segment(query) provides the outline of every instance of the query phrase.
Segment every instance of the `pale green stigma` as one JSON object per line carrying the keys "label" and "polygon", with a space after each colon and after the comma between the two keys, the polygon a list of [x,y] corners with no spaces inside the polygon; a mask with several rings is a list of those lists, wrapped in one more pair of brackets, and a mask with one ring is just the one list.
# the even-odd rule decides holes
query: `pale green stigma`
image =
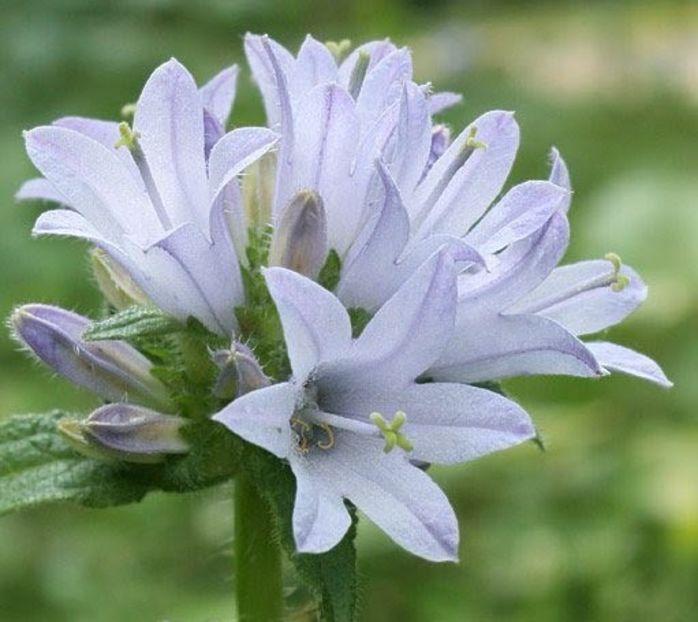
{"label": "pale green stigma", "polygon": [[127,119],[133,117],[135,113],[136,109],[136,103],[126,103],[121,109],[120,113],[122,117]]}
{"label": "pale green stigma", "polygon": [[370,419],[374,425],[378,427],[385,440],[384,452],[388,453],[396,446],[406,451],[412,451],[413,445],[404,434],[399,431],[406,420],[406,414],[402,411],[397,411],[390,422],[386,421],[380,413],[374,412],[370,414]]}
{"label": "pale green stigma", "polygon": [[119,123],[118,128],[120,138],[115,142],[114,147],[118,149],[123,146],[127,147],[130,151],[136,149],[138,145],[137,143],[138,133],[132,130],[129,124],[125,121]]}
{"label": "pale green stigma", "polygon": [[476,139],[477,127],[473,126],[469,129],[468,135],[466,138],[464,145],[466,149],[486,149],[487,145],[483,142]]}
{"label": "pale green stigma", "polygon": [[351,41],[348,39],[343,39],[339,42],[333,41],[329,41],[325,42],[325,45],[335,58],[336,62],[340,62],[344,57],[351,47]]}
{"label": "pale green stigma", "polygon": [[613,292],[620,292],[629,284],[630,280],[626,275],[620,273],[622,266],[622,260],[618,254],[610,252],[605,255],[604,259],[608,260],[612,264],[614,272],[614,279],[610,286]]}

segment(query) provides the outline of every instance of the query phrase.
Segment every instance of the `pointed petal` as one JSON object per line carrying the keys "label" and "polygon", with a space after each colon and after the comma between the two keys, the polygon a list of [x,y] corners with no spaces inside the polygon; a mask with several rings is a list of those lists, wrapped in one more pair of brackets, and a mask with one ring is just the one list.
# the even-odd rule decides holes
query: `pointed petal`
{"label": "pointed petal", "polygon": [[289,357],[294,376],[301,383],[319,362],[333,359],[345,354],[351,343],[351,327],[348,314],[338,299],[329,292],[309,279],[282,267],[263,270],[266,283],[280,316]]}
{"label": "pointed petal", "polygon": [[14,196],[18,200],[38,200],[58,203],[59,204],[66,204],[66,199],[46,178],[35,178],[25,181]]}
{"label": "pointed petal", "polygon": [[396,260],[401,254],[409,237],[410,222],[399,192],[393,179],[382,163],[377,164],[384,190],[383,202],[373,217],[366,223],[355,240],[346,257],[337,289],[337,295],[348,307],[357,306],[373,311],[393,293],[386,293],[391,284],[385,282],[386,277],[394,270]]}
{"label": "pointed petal", "polygon": [[338,83],[345,88],[349,87],[350,79],[360,55],[363,53],[369,55],[369,63],[367,68],[367,72],[372,70],[375,66],[387,56],[397,50],[396,46],[387,39],[372,41],[355,48],[340,65],[338,72]]}
{"label": "pointed petal", "polygon": [[341,496],[326,487],[320,478],[315,477],[313,460],[307,460],[301,456],[291,455],[290,464],[296,478],[296,493],[293,511],[293,530],[297,551],[303,553],[321,553],[329,550],[339,543],[351,524],[351,519]]}
{"label": "pointed petal", "polygon": [[[550,159],[551,167],[549,181],[555,184],[571,191],[571,186],[570,175],[566,163],[557,149],[553,147],[550,152]],[[564,212],[568,212],[571,202],[571,193],[561,207]]]}
{"label": "pointed petal", "polygon": [[414,446],[407,456],[411,459],[434,463],[448,464],[471,460],[483,455],[521,443],[535,435],[535,430],[526,412],[514,402],[494,392],[462,384],[448,383],[413,384],[396,390],[387,385],[352,393],[328,392],[323,395],[323,408],[368,422],[370,413],[379,412],[388,418],[398,411],[406,413],[406,421],[401,430]]}
{"label": "pointed petal", "polygon": [[449,108],[458,104],[462,101],[462,95],[456,93],[443,91],[445,92],[432,93],[428,98],[429,106],[429,110],[432,115],[437,114],[448,108]]}
{"label": "pointed petal", "polygon": [[[420,236],[441,232],[456,235],[464,235],[481,216],[500,191],[511,169],[519,143],[519,128],[511,112],[493,111],[480,116],[454,140],[442,157],[436,161],[421,184],[417,188],[414,205],[416,222]],[[475,138],[485,144],[486,148],[476,148],[459,169],[454,174],[452,168],[458,164],[473,126],[478,129]]]}
{"label": "pointed petal", "polygon": [[459,317],[470,317],[474,323],[482,314],[497,313],[508,310],[516,301],[536,287],[550,274],[565,251],[569,237],[569,228],[566,217],[556,212],[542,229],[528,238],[515,243],[497,256],[499,261],[489,272],[482,270],[474,274],[466,273],[459,276]]}
{"label": "pointed petal", "polygon": [[197,87],[192,76],[180,63],[172,59],[155,70],[146,83],[137,104],[133,125],[156,187],[171,220],[175,226],[185,222],[196,222],[204,232],[208,226],[209,210],[204,143],[203,107]]}
{"label": "pointed petal", "polygon": [[52,124],[54,126],[74,130],[100,143],[111,152],[115,153],[132,175],[139,187],[145,189],[141,174],[128,148],[114,146],[120,138],[119,123],[114,121],[72,116],[56,119]]}
{"label": "pointed petal", "polygon": [[382,440],[357,435],[347,432],[337,432],[335,445],[331,452],[313,452],[307,455],[317,463],[309,465],[322,480],[324,486],[353,502],[365,515],[407,551],[431,561],[457,561],[458,537],[458,528],[456,516],[446,496],[427,474],[410,464],[401,452],[384,453]]}
{"label": "pointed petal", "polygon": [[212,417],[245,440],[269,451],[280,458],[287,458],[291,444],[290,419],[294,412],[297,390],[291,383],[280,383],[245,394],[228,405]]}
{"label": "pointed petal", "polygon": [[383,156],[401,191],[406,196],[410,196],[426,169],[431,149],[432,131],[427,98],[419,87],[410,81],[404,84],[399,106],[399,119],[394,138],[390,147],[390,151]]}
{"label": "pointed petal", "polygon": [[248,166],[274,147],[279,138],[277,134],[265,128],[247,127],[233,130],[221,138],[212,149],[209,160],[209,188],[211,201],[215,201],[225,186]]}
{"label": "pointed petal", "polygon": [[410,53],[405,47],[392,52],[373,66],[368,68],[360,91],[356,101],[357,110],[363,127],[369,127],[390,105],[399,100],[405,81],[410,80],[412,73],[412,63]]}
{"label": "pointed petal", "polygon": [[613,289],[612,285],[615,281],[615,270],[613,264],[606,260],[590,260],[555,268],[542,284],[507,311],[513,313],[536,313],[559,323],[576,335],[591,334],[605,329],[620,322],[638,307],[647,297],[647,287],[636,272],[627,266],[621,266],[620,274],[628,279],[628,283],[619,291]]}
{"label": "pointed petal", "polygon": [[83,215],[97,229],[105,235],[117,235],[126,230],[144,238],[161,232],[161,227],[145,194],[114,152],[95,141],[76,131],[58,127],[46,126],[37,128],[25,133],[27,152],[31,160],[60,194],[65,196],[67,204]]}
{"label": "pointed petal", "polygon": [[236,93],[236,83],[239,70],[238,65],[233,65],[216,74],[204,85],[200,89],[200,93],[204,109],[211,113],[224,129],[225,127],[233,105]]}
{"label": "pointed petal", "polygon": [[456,271],[452,257],[446,249],[436,253],[423,264],[377,312],[355,343],[355,349],[352,359],[339,362],[325,373],[331,382],[342,383],[356,387],[375,384],[405,386],[429,367],[440,355],[453,330],[456,302]]}
{"label": "pointed petal", "polygon": [[587,345],[602,366],[611,371],[617,371],[638,377],[668,388],[674,385],[666,376],[658,364],[647,356],[614,343],[604,342],[588,342]]}
{"label": "pointed petal", "polygon": [[313,190],[319,193],[324,203],[328,219],[328,245],[343,255],[352,239],[357,226],[360,210],[356,209],[353,200],[355,193],[351,170],[356,151],[358,124],[354,103],[349,94],[336,84],[316,86],[298,105],[294,134],[295,138],[291,159],[292,167],[292,181],[285,189],[286,195],[277,195],[276,214],[285,207],[296,192],[303,190]]}
{"label": "pointed petal", "polygon": [[494,253],[517,241],[529,236],[539,230],[549,219],[554,212],[560,209],[569,196],[568,191],[552,183],[544,181],[527,181],[510,189],[499,202],[495,204],[466,236],[465,240],[484,253]]}
{"label": "pointed petal", "polygon": [[519,315],[505,316],[497,315],[470,323],[466,321],[461,322],[442,357],[429,370],[428,375],[436,380],[472,383],[523,375],[544,374],[560,374],[587,377],[603,375],[604,371],[586,346],[561,326],[545,318],[533,315]]}
{"label": "pointed petal", "polygon": [[298,53],[292,85],[292,90],[296,101],[318,84],[336,82],[337,76],[337,66],[333,56],[326,46],[314,39],[311,35],[307,35]]}
{"label": "pointed petal", "polygon": [[[280,75],[285,76],[286,83],[294,71],[295,60],[288,50],[266,35],[255,35],[247,33],[244,40],[244,46],[246,57],[252,71],[253,77],[261,92],[267,117],[268,127],[275,128],[281,121],[281,111],[282,103],[279,91],[280,86],[279,79]],[[285,92],[284,97],[288,98],[288,83],[283,85]],[[270,56],[269,51],[273,56],[273,60]],[[273,67],[275,62],[278,67]]]}
{"label": "pointed petal", "polygon": [[[223,239],[221,245],[216,245],[206,239],[196,225],[187,223],[170,232],[148,250],[148,254],[162,250],[171,258],[172,269],[182,273],[190,283],[187,289],[198,294],[197,298],[203,303],[205,310],[200,318],[210,329],[219,334],[228,335],[236,328],[234,309],[242,303],[244,297],[241,277],[234,250],[229,239]],[[185,299],[184,292],[180,292],[181,297]],[[228,248],[223,247],[227,242]]]}

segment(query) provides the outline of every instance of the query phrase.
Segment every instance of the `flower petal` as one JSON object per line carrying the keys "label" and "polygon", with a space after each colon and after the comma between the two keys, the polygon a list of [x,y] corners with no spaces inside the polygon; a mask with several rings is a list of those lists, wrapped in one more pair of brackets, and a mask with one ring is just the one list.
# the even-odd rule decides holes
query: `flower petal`
{"label": "flower petal", "polygon": [[238,65],[232,65],[219,72],[200,88],[200,93],[204,109],[205,109],[225,128],[229,116],[232,108],[236,93],[236,83],[239,70]]}
{"label": "flower petal", "polygon": [[280,383],[245,394],[226,406],[212,417],[245,440],[269,451],[280,458],[288,457],[291,442],[290,419],[294,411],[297,390],[291,383]]}
{"label": "flower petal", "polygon": [[587,342],[587,346],[598,360],[603,367],[611,371],[617,371],[638,377],[668,388],[674,384],[669,380],[656,362],[642,354],[614,343],[604,342]]}
{"label": "flower petal", "polygon": [[591,260],[558,267],[539,286],[509,309],[508,313],[535,313],[557,322],[576,335],[590,334],[603,330],[622,321],[644,301],[647,295],[647,287],[636,272],[627,266],[621,266],[620,274],[628,280],[627,284],[617,292],[613,287],[616,278],[614,265],[608,260]]}
{"label": "flower petal", "polygon": [[[281,113],[284,106],[279,88],[283,88],[285,92],[282,97],[288,98],[288,80],[294,71],[295,60],[288,50],[266,35],[261,36],[247,33],[244,40],[244,46],[246,57],[252,71],[253,77],[261,92],[267,117],[268,126],[275,129],[283,119]],[[278,81],[281,76],[285,77],[283,86]]]}
{"label": "flower petal", "polygon": [[569,226],[564,215],[556,212],[541,230],[525,239],[513,244],[497,256],[498,262],[489,272],[484,270],[474,273],[464,273],[459,276],[459,317],[465,320],[469,319],[471,327],[475,325],[482,314],[506,312],[516,301],[540,284],[553,270],[566,248],[569,237]]}
{"label": "flower petal", "polygon": [[604,371],[586,346],[569,332],[553,321],[534,315],[513,315],[509,316],[495,315],[472,323],[462,322],[441,358],[428,370],[428,375],[436,380],[472,383],[523,375],[544,374],[561,374],[586,377],[601,376]]}
{"label": "flower petal", "polygon": [[247,127],[235,129],[223,136],[212,148],[209,160],[209,189],[211,201],[215,201],[226,185],[252,163],[271,149],[278,140],[278,135],[270,130],[259,127]]}
{"label": "flower petal", "polygon": [[[152,255],[160,249],[170,257],[171,272],[180,272],[190,283],[187,291],[192,292],[190,300],[199,299],[204,305],[206,310],[199,317],[210,329],[219,334],[228,335],[236,328],[234,309],[242,303],[244,297],[241,277],[231,240],[223,240],[223,244],[229,244],[227,249],[222,245],[217,245],[207,240],[195,224],[187,223],[170,232],[145,253]],[[179,291],[180,296],[186,300],[185,292]]]}
{"label": "flower petal", "polygon": [[191,74],[174,58],[155,69],[146,83],[137,104],[133,125],[159,195],[174,226],[187,222],[196,222],[204,232],[208,228],[209,208],[204,143],[204,113],[201,97]]}
{"label": "flower petal", "polygon": [[[571,186],[570,175],[566,163],[557,149],[554,147],[551,148],[550,157],[551,169],[549,179],[549,181],[566,189],[571,190]],[[561,207],[562,211],[567,212],[569,209],[571,202],[571,193]]]}
{"label": "flower petal", "polygon": [[34,178],[23,183],[15,195],[16,200],[38,200],[52,202],[65,205],[66,199],[46,178]]}
{"label": "flower petal", "polygon": [[377,312],[356,341],[352,358],[346,361],[340,361],[326,371],[327,376],[335,378],[337,383],[359,387],[377,384],[400,387],[408,384],[429,367],[439,356],[452,333],[456,304],[456,269],[451,255],[447,249],[434,253]]}
{"label": "flower petal", "polygon": [[340,495],[325,485],[321,478],[316,477],[315,470],[317,461],[292,454],[289,461],[296,478],[296,493],[293,511],[293,530],[297,551],[303,553],[321,553],[329,550],[339,543],[351,525],[351,518]]}
{"label": "flower petal", "polygon": [[356,101],[356,107],[363,127],[369,127],[390,105],[399,100],[404,83],[411,79],[412,71],[411,55],[406,48],[401,48],[390,53],[373,66],[369,65]]}
{"label": "flower petal", "polygon": [[502,199],[492,207],[464,239],[484,253],[495,253],[503,248],[536,232],[546,223],[554,212],[560,209],[568,197],[569,192],[561,187],[547,181],[528,181],[514,187],[506,193]]}
{"label": "flower petal", "polygon": [[318,84],[336,82],[337,76],[337,66],[334,58],[326,46],[314,39],[311,35],[307,35],[298,53],[293,76],[292,87],[293,97],[297,100]]}
{"label": "flower petal", "polygon": [[338,299],[325,289],[309,279],[289,270],[277,267],[264,270],[264,276],[269,290],[280,316],[289,357],[294,376],[301,383],[318,363],[345,355],[351,343],[351,327],[348,314]]}
{"label": "flower petal", "polygon": [[162,230],[145,193],[126,169],[115,153],[94,140],[76,131],[60,127],[46,126],[33,129],[25,133],[27,151],[31,160],[56,190],[65,197],[65,202],[89,220],[92,225],[104,235],[117,236],[124,232],[131,232],[142,239],[158,234]]}
{"label": "flower petal", "polygon": [[446,496],[425,472],[410,464],[401,452],[384,453],[382,440],[340,431],[336,433],[335,445],[330,452],[310,452],[307,457],[313,461],[309,466],[321,481],[323,486],[350,500],[372,521],[407,551],[431,561],[456,561],[459,535],[456,516]]}
{"label": "flower petal", "polygon": [[397,410],[406,413],[406,421],[401,430],[414,446],[408,457],[412,459],[433,463],[449,464],[471,460],[483,455],[515,445],[533,437],[535,432],[532,422],[526,412],[514,402],[496,393],[483,389],[462,384],[448,383],[428,383],[412,385],[396,390],[389,386],[377,387],[348,395],[339,393],[324,395],[323,407],[368,422],[370,413],[379,412],[389,419]]}
{"label": "flower petal", "polygon": [[440,92],[431,94],[428,99],[429,106],[429,110],[432,115],[437,114],[448,108],[449,108],[458,104],[463,100],[462,95],[456,93],[443,91],[445,92]]}
{"label": "flower petal", "polygon": [[354,203],[357,199],[351,173],[357,145],[358,125],[354,102],[350,95],[336,84],[315,86],[298,104],[294,132],[294,143],[291,157],[292,175],[290,182],[279,190],[276,200],[276,214],[280,213],[296,192],[303,190],[313,190],[319,193],[324,203],[328,219],[328,239],[330,247],[343,254],[353,238],[361,212]]}
{"label": "flower petal", "polygon": [[[519,143],[519,128],[511,112],[493,111],[480,116],[454,140],[446,151],[434,164],[416,191],[414,203],[409,205],[420,236],[441,232],[456,235],[464,235],[481,216],[500,191],[511,169]],[[485,148],[476,148],[454,174],[453,167],[458,165],[473,127],[477,130],[475,138],[485,144]]]}

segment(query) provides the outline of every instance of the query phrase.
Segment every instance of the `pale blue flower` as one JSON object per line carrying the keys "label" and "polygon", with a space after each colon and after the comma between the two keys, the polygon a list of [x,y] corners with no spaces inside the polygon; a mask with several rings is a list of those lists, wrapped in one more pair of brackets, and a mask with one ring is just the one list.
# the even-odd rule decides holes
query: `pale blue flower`
{"label": "pale blue flower", "polygon": [[458,251],[463,265],[488,263],[490,256],[541,227],[551,215],[569,202],[569,191],[552,180],[528,181],[513,188],[493,205],[509,174],[519,143],[519,130],[511,112],[493,111],[480,116],[449,144],[449,132],[432,122],[432,115],[459,99],[451,94],[430,94],[430,88],[413,83],[410,53],[387,42],[373,42],[360,47],[338,66],[328,48],[308,36],[296,57],[268,37],[248,35],[245,42],[248,59],[263,96],[270,126],[281,133],[272,219],[278,227],[298,194],[313,191],[321,198],[327,225],[326,252],[333,248],[343,261],[337,296],[347,305],[375,311],[425,259],[446,243]]}
{"label": "pale blue flower", "polygon": [[213,417],[245,439],[288,461],[296,477],[297,487],[292,526],[299,552],[324,552],[339,542],[351,523],[343,499],[348,499],[404,548],[427,559],[439,561],[457,558],[458,534],[456,517],[446,497],[426,473],[412,462],[453,463],[467,460],[522,442],[535,434],[527,414],[514,403],[495,393],[463,384],[439,383],[418,384],[414,381],[438,358],[452,335],[457,303],[456,271],[448,251],[434,253],[375,315],[358,339],[353,340],[349,317],[342,303],[329,292],[303,276],[283,268],[266,269],[265,279],[280,315],[293,374],[289,380],[242,396]]}
{"label": "pale blue flower", "polygon": [[[566,250],[569,239],[569,226],[563,210],[554,214],[542,229],[511,245],[497,256],[497,263],[490,271],[464,272],[459,275],[459,300],[454,336],[428,374],[434,378],[464,382],[474,382],[530,374],[567,374],[579,376],[599,376],[611,371],[622,371],[667,387],[672,385],[657,364],[647,357],[622,346],[605,342],[582,343],[576,336],[598,333],[622,321],[644,301],[648,290],[639,275],[612,253],[603,258],[556,267]],[[552,174],[560,184],[569,185],[569,175],[563,159],[554,150]]]}
{"label": "pale blue flower", "polygon": [[194,316],[215,332],[228,335],[235,326],[233,308],[243,302],[242,283],[237,258],[226,219],[242,211],[236,177],[243,169],[275,145],[275,133],[263,128],[240,128],[223,136],[223,129],[234,96],[236,69],[225,70],[199,91],[190,73],[174,59],[155,70],[146,84],[136,106],[132,130],[123,124],[74,117],[62,119],[50,126],[35,128],[25,134],[28,155],[45,178],[27,182],[19,192],[18,198],[37,198],[58,202],[71,209],[50,210],[39,217],[33,233],[77,236],[97,245],[126,270],[133,280],[159,307],[181,320]]}

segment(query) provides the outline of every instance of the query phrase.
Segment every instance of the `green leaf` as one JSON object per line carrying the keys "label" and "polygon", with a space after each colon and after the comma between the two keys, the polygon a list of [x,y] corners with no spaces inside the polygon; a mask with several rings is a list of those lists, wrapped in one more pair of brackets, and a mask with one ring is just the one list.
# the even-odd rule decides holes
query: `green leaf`
{"label": "green leaf", "polygon": [[263,450],[247,445],[245,449],[245,467],[252,469],[263,493],[268,500],[276,518],[280,541],[301,578],[319,599],[323,622],[351,622],[355,619],[357,587],[356,570],[356,553],[354,545],[357,519],[353,508],[348,508],[352,516],[352,525],[340,543],[330,551],[320,554],[300,554],[296,552],[292,526],[292,514],[296,488],[295,479],[289,466]]}
{"label": "green leaf", "polygon": [[238,469],[242,442],[220,425],[209,420],[192,423],[181,431],[192,446],[190,453],[183,456],[170,456],[164,463],[156,465],[140,465],[100,461],[85,457],[71,448],[58,431],[55,424],[67,414],[57,411],[51,413],[13,416],[0,423],[0,514],[49,502],[69,501],[90,507],[104,507],[140,501],[148,491],[190,492],[211,486],[230,479]]}
{"label": "green leaf", "polygon": [[144,496],[146,489],[143,484],[133,481],[117,466],[84,458],[69,447],[56,430],[56,422],[65,414],[58,412],[48,414],[15,416],[0,423],[0,514],[48,502],[63,501],[72,501],[92,507],[101,507],[138,501]]}
{"label": "green leaf", "polygon": [[155,307],[140,305],[133,305],[105,319],[93,322],[83,334],[83,338],[88,341],[105,340],[126,340],[164,335],[183,330],[183,326],[178,322]]}

